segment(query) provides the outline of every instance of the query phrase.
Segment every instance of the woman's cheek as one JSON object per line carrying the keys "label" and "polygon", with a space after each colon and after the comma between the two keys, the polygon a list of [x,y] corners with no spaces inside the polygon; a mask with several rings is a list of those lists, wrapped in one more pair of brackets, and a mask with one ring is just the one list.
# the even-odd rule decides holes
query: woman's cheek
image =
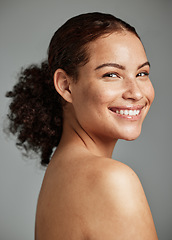
{"label": "woman's cheek", "polygon": [[155,95],[154,87],[153,86],[151,82],[151,104],[153,102]]}
{"label": "woman's cheek", "polygon": [[149,80],[148,84],[146,84],[144,89],[145,93],[146,96],[150,104],[151,105],[154,99],[155,95],[154,87],[153,86],[150,80]]}
{"label": "woman's cheek", "polygon": [[112,86],[109,86],[109,87],[105,85],[101,86],[103,87],[98,87],[94,90],[94,94],[91,95],[93,96],[95,101],[99,102],[101,104],[105,103],[109,103],[115,100],[117,93],[118,92],[114,90]]}

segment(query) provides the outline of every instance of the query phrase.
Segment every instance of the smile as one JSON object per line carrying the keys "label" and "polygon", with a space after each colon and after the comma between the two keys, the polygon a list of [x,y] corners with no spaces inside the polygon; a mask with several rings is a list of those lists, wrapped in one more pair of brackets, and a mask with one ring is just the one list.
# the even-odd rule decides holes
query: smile
{"label": "smile", "polygon": [[119,116],[120,116],[127,119],[137,120],[139,119],[141,115],[141,111],[143,107],[142,105],[142,107],[140,106],[136,107],[114,107],[110,108],[111,111]]}
{"label": "smile", "polygon": [[138,114],[142,111],[140,110],[116,110],[115,112],[118,114],[122,115],[126,115],[127,117],[127,115],[131,116],[135,116],[140,115]]}

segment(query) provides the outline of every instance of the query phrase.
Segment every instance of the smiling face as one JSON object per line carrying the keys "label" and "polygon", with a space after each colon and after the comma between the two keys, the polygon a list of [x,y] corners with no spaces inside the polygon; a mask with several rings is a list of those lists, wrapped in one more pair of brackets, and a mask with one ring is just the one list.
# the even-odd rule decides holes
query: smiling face
{"label": "smiling face", "polygon": [[115,140],[120,139],[131,140],[135,139],[140,135],[142,123],[147,113],[154,98],[154,90],[149,78],[149,64],[142,43],[134,34],[127,32],[120,33],[114,33],[104,36],[89,44],[90,61],[87,64],[79,68],[79,72],[78,83],[71,83],[71,89],[72,103],[75,117],[81,126],[93,139],[99,138],[105,141],[114,139]]}

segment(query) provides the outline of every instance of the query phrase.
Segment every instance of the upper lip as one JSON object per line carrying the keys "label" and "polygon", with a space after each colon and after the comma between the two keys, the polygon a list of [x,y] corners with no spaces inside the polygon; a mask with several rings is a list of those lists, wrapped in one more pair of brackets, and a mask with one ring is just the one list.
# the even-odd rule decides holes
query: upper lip
{"label": "upper lip", "polygon": [[145,105],[130,105],[126,106],[115,106],[109,107],[109,109],[114,111],[115,110],[142,110],[140,109],[144,108]]}

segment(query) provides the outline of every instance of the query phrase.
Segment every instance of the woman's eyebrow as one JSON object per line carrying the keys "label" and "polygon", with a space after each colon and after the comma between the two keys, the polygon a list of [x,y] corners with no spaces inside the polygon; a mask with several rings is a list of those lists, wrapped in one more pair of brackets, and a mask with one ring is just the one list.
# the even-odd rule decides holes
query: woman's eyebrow
{"label": "woman's eyebrow", "polygon": [[[113,67],[123,70],[127,69],[125,67],[125,66],[115,63],[106,63],[102,64],[96,67],[95,70],[97,70],[104,67]],[[151,62],[147,61],[146,62],[138,66],[138,70],[139,69],[147,65],[150,67],[150,63]]]}
{"label": "woman's eyebrow", "polygon": [[140,69],[145,66],[148,65],[150,68],[150,62],[148,61],[144,63],[139,66],[138,69]]}
{"label": "woman's eyebrow", "polygon": [[104,67],[113,67],[118,68],[122,70],[125,70],[125,67],[119,64],[115,63],[105,63],[103,64],[102,64],[95,68],[95,70],[97,70]]}

